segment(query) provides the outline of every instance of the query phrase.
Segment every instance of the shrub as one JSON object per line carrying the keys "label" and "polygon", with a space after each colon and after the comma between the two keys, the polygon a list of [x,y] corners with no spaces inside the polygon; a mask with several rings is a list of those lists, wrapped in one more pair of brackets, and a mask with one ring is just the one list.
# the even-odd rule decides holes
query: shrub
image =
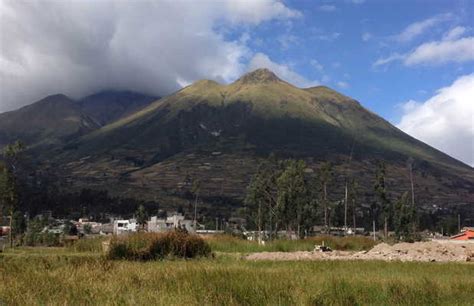
{"label": "shrub", "polygon": [[150,260],[161,259],[169,257],[186,258],[191,258],[209,256],[211,252],[209,245],[203,239],[196,235],[189,234],[185,232],[176,230],[171,232],[163,233],[138,233],[125,236],[116,236],[111,240],[109,250],[106,256],[110,259],[145,260]]}

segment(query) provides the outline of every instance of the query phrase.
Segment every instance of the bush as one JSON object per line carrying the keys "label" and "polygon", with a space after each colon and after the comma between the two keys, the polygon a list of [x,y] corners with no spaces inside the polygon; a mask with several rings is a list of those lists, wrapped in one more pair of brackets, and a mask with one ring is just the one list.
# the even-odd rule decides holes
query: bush
{"label": "bush", "polygon": [[169,257],[186,258],[204,257],[211,255],[211,250],[209,246],[203,239],[196,235],[189,234],[185,232],[176,230],[171,232],[163,233],[138,233],[126,236],[116,236],[111,240],[109,249],[107,254],[107,258],[112,259],[143,260],[152,260],[161,259]]}
{"label": "bush", "polygon": [[60,234],[48,233],[40,233],[30,232],[25,234],[23,241],[24,244],[28,246],[45,246],[52,247],[61,246],[60,238]]}

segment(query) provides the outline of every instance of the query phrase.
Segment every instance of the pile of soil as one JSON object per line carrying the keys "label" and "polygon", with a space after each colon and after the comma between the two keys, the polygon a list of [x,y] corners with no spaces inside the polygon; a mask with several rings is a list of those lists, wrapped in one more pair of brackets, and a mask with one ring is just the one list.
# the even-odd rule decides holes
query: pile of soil
{"label": "pile of soil", "polygon": [[245,259],[252,260],[271,260],[280,261],[303,260],[327,260],[348,259],[354,253],[344,251],[322,252],[299,251],[295,252],[267,252],[253,253],[245,257]]}
{"label": "pile of soil", "polygon": [[429,242],[401,243],[390,245],[383,243],[377,245],[369,251],[357,253],[351,256],[356,259],[382,260],[393,261],[391,260],[404,261],[442,262],[459,262],[474,261],[474,243],[447,242],[443,243],[433,241]]}
{"label": "pile of soil", "polygon": [[403,243],[392,245],[381,243],[377,245],[369,251],[357,252],[334,251],[332,252],[306,252],[302,251],[296,252],[263,252],[250,254],[244,258],[248,260],[280,260],[284,261],[297,260],[373,260],[396,261],[444,262],[463,262],[470,261],[474,262],[474,243],[470,242],[435,241],[429,242]]}

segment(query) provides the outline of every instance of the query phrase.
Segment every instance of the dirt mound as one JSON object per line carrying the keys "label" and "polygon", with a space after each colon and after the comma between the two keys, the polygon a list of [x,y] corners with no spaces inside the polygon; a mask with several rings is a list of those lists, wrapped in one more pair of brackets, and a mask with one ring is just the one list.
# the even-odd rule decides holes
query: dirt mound
{"label": "dirt mound", "polygon": [[474,243],[470,242],[435,241],[429,242],[403,243],[392,245],[384,243],[380,243],[370,250],[356,253],[352,252],[337,251],[331,252],[263,252],[250,254],[244,258],[248,260],[280,260],[284,261],[295,260],[373,260],[396,261],[410,261],[433,262],[459,262],[474,261]]}
{"label": "dirt mound", "polygon": [[438,261],[442,262],[457,261],[474,261],[474,244],[472,243],[444,242],[444,243],[432,241],[430,242],[400,243],[394,245],[390,245],[383,243],[377,245],[369,251],[357,253],[352,256],[353,258],[362,259],[386,260],[411,261],[420,261],[431,262]]}
{"label": "dirt mound", "polygon": [[278,260],[282,261],[299,260],[328,260],[347,259],[354,253],[350,252],[339,251],[329,252],[320,252],[300,251],[295,252],[266,252],[254,253],[249,255],[245,257],[245,259],[252,260]]}

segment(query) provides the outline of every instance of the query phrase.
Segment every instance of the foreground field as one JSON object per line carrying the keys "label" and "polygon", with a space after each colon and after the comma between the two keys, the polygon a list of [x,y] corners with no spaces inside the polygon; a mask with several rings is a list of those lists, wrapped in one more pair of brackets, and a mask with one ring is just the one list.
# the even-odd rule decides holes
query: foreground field
{"label": "foreground field", "polygon": [[74,251],[63,249],[36,249],[20,249],[0,255],[0,305],[50,304],[57,305],[98,304],[105,305],[146,304],[231,305],[427,305],[471,305],[474,298],[474,265],[467,263],[412,263],[369,261],[349,261],[275,262],[267,261],[255,262],[242,260],[240,253],[220,253],[213,259],[136,262],[105,260],[99,253]]}

